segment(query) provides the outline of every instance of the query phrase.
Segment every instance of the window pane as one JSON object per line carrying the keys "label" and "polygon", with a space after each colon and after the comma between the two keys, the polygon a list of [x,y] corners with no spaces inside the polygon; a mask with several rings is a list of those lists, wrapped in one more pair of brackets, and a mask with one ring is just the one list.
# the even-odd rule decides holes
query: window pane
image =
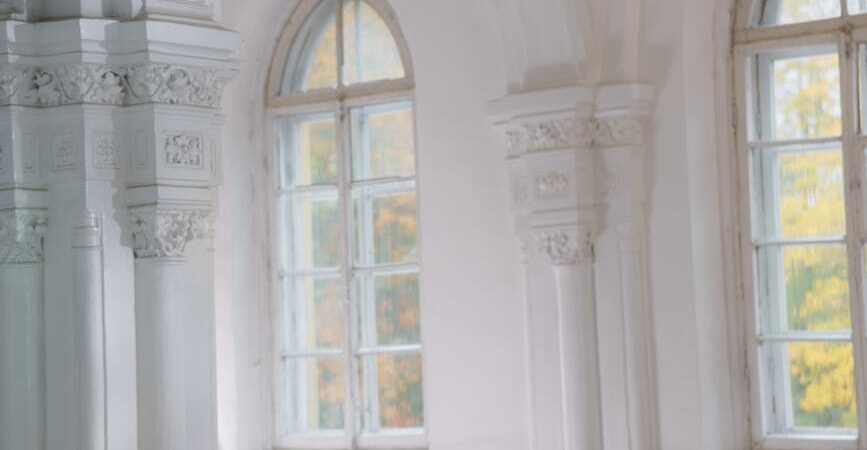
{"label": "window pane", "polygon": [[337,84],[337,52],[336,5],[330,1],[323,1],[316,8],[296,37],[287,62],[281,89],[281,94],[288,94],[326,88],[335,88]]}
{"label": "window pane", "polygon": [[416,354],[410,355],[371,355],[362,357],[360,380],[362,387],[362,399],[365,410],[363,415],[365,432],[374,432],[384,429],[420,428],[424,426],[422,367],[421,356]]}
{"label": "window pane", "polygon": [[763,345],[764,382],[768,404],[766,410],[769,433],[806,434],[850,432],[854,434],[857,426],[856,397],[854,374],[854,362],[852,346],[849,342],[793,342],[789,343],[767,343]]}
{"label": "window pane", "polygon": [[293,260],[287,270],[299,270],[315,268],[333,268],[341,266],[342,244],[339,205],[336,192],[325,195],[309,195],[295,194],[293,198],[288,225],[292,231],[288,234],[291,239]]}
{"label": "window pane", "polygon": [[777,25],[803,22],[830,18],[840,16],[841,13],[839,0],[765,0],[761,18],[761,25]]}
{"label": "window pane", "polygon": [[412,104],[408,102],[354,108],[351,113],[352,127],[352,148],[353,180],[363,180],[390,177],[407,177],[415,174],[414,128],[413,121]]}
{"label": "window pane", "polygon": [[281,187],[314,185],[321,184],[337,184],[338,160],[337,147],[336,126],[333,114],[324,113],[303,116],[283,117],[276,119],[280,160],[280,175]]}
{"label": "window pane", "polygon": [[364,82],[391,79],[399,79],[404,77],[405,73],[398,47],[386,23],[372,7],[362,0],[343,0],[344,44],[344,56],[345,60],[343,69],[344,83],[348,85]]}
{"label": "window pane", "polygon": [[420,329],[419,287],[417,272],[410,273],[360,275],[358,279],[358,288],[361,299],[361,332],[363,346],[387,346],[421,344]]}
{"label": "window pane", "polygon": [[341,358],[294,358],[284,360],[286,391],[288,397],[286,416],[288,433],[294,433],[319,430],[344,430],[345,360]]}
{"label": "window pane", "polygon": [[769,138],[776,140],[783,140],[837,136],[841,134],[840,86],[838,56],[835,52],[809,56],[780,58],[772,60],[771,80],[772,96],[771,115],[773,134]]}
{"label": "window pane", "polygon": [[336,277],[297,276],[285,279],[286,289],[283,299],[285,311],[285,335],[284,348],[287,352],[332,349],[341,349],[344,342],[344,330],[343,326],[344,310],[343,304],[344,292],[342,280]]}
{"label": "window pane", "polygon": [[773,334],[788,331],[835,331],[851,329],[849,302],[848,267],[845,244],[807,245],[773,246],[759,250],[759,276],[758,285],[762,318],[762,333]]}
{"label": "window pane", "polygon": [[849,14],[861,14],[867,12],[867,0],[848,0],[847,5]]}
{"label": "window pane", "polygon": [[418,260],[418,238],[416,192],[379,192],[373,189],[358,189],[354,197],[356,245],[357,262],[365,266],[381,264],[412,262]]}
{"label": "window pane", "polygon": [[796,149],[758,150],[754,153],[754,166],[762,185],[754,188],[755,204],[759,210],[755,214],[755,225],[760,235],[768,237],[796,238],[826,236],[839,236],[845,234],[846,227],[842,151],[834,144],[834,148],[800,151]]}

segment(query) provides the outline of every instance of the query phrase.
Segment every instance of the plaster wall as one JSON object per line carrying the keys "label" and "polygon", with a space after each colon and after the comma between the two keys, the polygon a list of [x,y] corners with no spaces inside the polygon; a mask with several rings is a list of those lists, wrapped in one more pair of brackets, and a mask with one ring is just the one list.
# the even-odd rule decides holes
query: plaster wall
{"label": "plaster wall", "polygon": [[[415,62],[423,271],[422,285],[427,415],[432,449],[528,449],[532,440],[538,449],[557,448],[560,425],[552,410],[558,402],[552,347],[543,346],[526,363],[527,322],[541,326],[554,320],[552,282],[523,285],[520,254],[509,209],[504,153],[490,131],[484,106],[526,80],[516,74],[543,73],[561,81],[569,71],[545,72],[553,67],[582,68],[582,50],[575,46],[543,44],[570,34],[563,26],[540,26],[565,11],[557,1],[543,4],[454,0],[421,1],[395,0],[394,4]],[[738,425],[741,413],[735,300],[726,260],[731,210],[726,185],[727,122],[726,53],[729,2],[716,0],[661,0],[641,11],[641,28],[625,27],[612,12],[608,34],[600,37],[610,50],[603,73],[608,82],[640,81],[650,83],[658,92],[648,157],[649,226],[648,287],[654,321],[661,450],[744,449],[748,443]],[[270,162],[262,117],[264,84],[274,42],[293,5],[283,0],[223,1],[223,20],[245,39],[239,76],[229,87],[223,103],[226,119],[216,260],[220,430],[222,449],[267,449],[271,408],[268,269],[265,256],[269,252],[265,173]],[[601,256],[597,265],[599,339],[603,397],[611,401],[603,407],[605,449],[629,449],[625,401],[623,372],[620,297],[614,235],[604,232],[597,247]],[[640,33],[639,79],[625,79],[621,50],[630,33]],[[523,290],[539,305],[538,314],[527,317]],[[548,387],[527,398],[530,382]],[[529,24],[518,28],[513,19],[526,16]],[[539,335],[535,341],[557,343],[551,336]],[[619,0],[610,11],[635,4]]]}

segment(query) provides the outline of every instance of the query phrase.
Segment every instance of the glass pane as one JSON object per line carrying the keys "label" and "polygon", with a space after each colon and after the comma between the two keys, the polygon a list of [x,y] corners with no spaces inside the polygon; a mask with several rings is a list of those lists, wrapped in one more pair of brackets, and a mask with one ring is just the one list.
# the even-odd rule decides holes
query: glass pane
{"label": "glass pane", "polygon": [[286,433],[294,433],[321,430],[344,430],[345,360],[341,358],[294,358],[284,360],[286,394],[288,398],[286,404]]}
{"label": "glass pane", "polygon": [[835,148],[800,151],[785,149],[772,150],[768,149],[758,150],[754,153],[754,166],[762,183],[761,187],[754,187],[755,204],[759,210],[755,214],[755,225],[761,236],[789,238],[828,236],[839,236],[845,234],[846,226],[842,153],[836,144]]}
{"label": "glass pane", "polygon": [[358,279],[358,288],[362,299],[361,304],[362,311],[361,328],[362,341],[364,346],[387,346],[421,344],[420,327],[419,289],[418,273],[407,273],[372,275],[361,275]]}
{"label": "glass pane", "polygon": [[414,130],[412,105],[409,101],[400,103],[354,108],[351,113],[352,127],[352,150],[353,180],[363,180],[390,177],[407,177],[415,174]]}
{"label": "glass pane", "polygon": [[286,270],[298,270],[316,268],[334,268],[340,266],[342,241],[339,208],[336,191],[325,195],[295,195],[290,210],[290,216],[287,221],[292,230],[289,234],[293,251],[293,264]]}
{"label": "glass pane", "polygon": [[848,267],[845,244],[830,244],[826,245],[807,245],[775,246],[759,249],[759,293],[762,318],[762,332],[769,334],[791,331],[841,331],[851,329],[849,302]]}
{"label": "glass pane", "polygon": [[412,354],[410,355],[371,355],[362,357],[360,378],[363,405],[365,410],[363,416],[365,432],[376,432],[382,429],[396,429],[419,428],[424,426],[423,386],[422,381],[422,361],[420,355]]}
{"label": "glass pane", "polygon": [[337,84],[337,44],[336,5],[330,1],[323,1],[317,6],[296,37],[288,58],[281,89],[282,95],[325,88],[335,88]]}
{"label": "glass pane", "polygon": [[297,276],[286,280],[286,292],[284,298],[286,338],[284,345],[286,351],[304,351],[342,348],[344,340],[344,331],[343,324],[344,310],[343,306],[344,294],[343,284],[340,278],[333,277]]}
{"label": "glass pane", "polygon": [[281,117],[276,119],[280,166],[280,183],[283,188],[294,186],[306,186],[322,184],[337,184],[338,160],[336,126],[333,114],[325,113],[301,116]]}
{"label": "glass pane", "polygon": [[769,400],[767,407],[769,433],[806,434],[849,432],[855,434],[857,425],[856,396],[854,373],[854,363],[852,345],[847,342],[792,342],[788,343],[767,343],[763,345],[764,383]]}
{"label": "glass pane", "polygon": [[867,0],[848,0],[847,5],[849,14],[861,14],[867,12]]}
{"label": "glass pane", "polygon": [[834,52],[808,56],[772,58],[769,84],[772,90],[771,100],[773,104],[769,105],[768,118],[772,123],[766,125],[773,128],[773,135],[765,137],[776,140],[783,140],[838,136],[841,132],[840,84],[839,74],[838,54]]}
{"label": "glass pane", "polygon": [[418,237],[416,192],[380,192],[370,189],[359,189],[354,196],[356,251],[358,263],[364,266],[380,264],[412,262],[418,260]]}
{"label": "glass pane", "polygon": [[764,0],[764,9],[761,15],[761,25],[778,25],[796,23],[830,18],[840,16],[841,13],[839,0]]}
{"label": "glass pane", "polygon": [[344,44],[344,64],[343,71],[344,83],[348,85],[364,82],[403,78],[405,73],[398,47],[386,23],[372,7],[362,0],[343,0]]}

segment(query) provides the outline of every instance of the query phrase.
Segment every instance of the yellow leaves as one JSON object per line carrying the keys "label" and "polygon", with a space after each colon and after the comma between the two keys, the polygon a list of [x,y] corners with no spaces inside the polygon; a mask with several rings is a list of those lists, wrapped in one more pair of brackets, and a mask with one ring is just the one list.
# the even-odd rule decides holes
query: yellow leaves
{"label": "yellow leaves", "polygon": [[804,393],[798,404],[802,411],[810,413],[826,413],[830,410],[842,409],[843,413],[833,426],[856,428],[856,406],[854,380],[854,361],[850,344],[823,343],[790,343],[789,348],[792,381],[804,387]]}
{"label": "yellow leaves", "polygon": [[841,119],[838,56],[836,52],[822,55],[777,60],[774,64],[774,105],[775,139],[794,139],[825,136],[835,136],[841,133]]}
{"label": "yellow leaves", "polygon": [[777,159],[777,170],[780,186],[780,215],[782,235],[786,237],[798,237],[840,235],[845,232],[845,211],[842,164],[842,154],[839,149],[782,154]]}

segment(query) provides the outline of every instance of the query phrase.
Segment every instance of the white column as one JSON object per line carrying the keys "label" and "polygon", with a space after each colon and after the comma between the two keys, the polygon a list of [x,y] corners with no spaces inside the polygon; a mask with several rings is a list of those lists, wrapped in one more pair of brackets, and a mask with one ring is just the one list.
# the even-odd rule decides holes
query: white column
{"label": "white column", "polygon": [[[233,74],[233,62],[239,43],[237,34],[219,28],[180,23],[146,22],[120,23],[115,31],[127,38],[127,48],[114,59],[122,65],[127,88],[127,105],[117,118],[118,131],[128,152],[125,200],[128,207],[129,230],[135,258],[135,288],[139,449],[218,449],[214,269],[214,254],[211,248],[220,174],[221,128],[220,104],[223,88]],[[171,2],[145,1],[145,7],[206,5],[210,2]],[[150,51],[171,46],[171,53]]]}
{"label": "white column", "polygon": [[44,212],[9,209],[0,212],[0,450],[44,449],[43,318],[43,294],[42,239],[45,231],[46,217]]}
{"label": "white column", "polygon": [[658,450],[656,411],[656,377],[653,352],[654,334],[646,278],[646,198],[649,188],[646,184],[645,136],[648,125],[653,92],[648,85],[610,85],[600,89],[597,106],[594,144],[600,153],[606,188],[603,197],[608,211],[607,224],[616,231],[619,267],[622,318],[621,322],[624,347],[626,410],[628,426],[629,450]]}
{"label": "white column", "polygon": [[597,356],[594,276],[592,250],[598,219],[596,196],[595,157],[591,146],[594,127],[591,119],[593,90],[577,87],[517,94],[493,103],[491,109],[494,125],[505,136],[508,149],[507,166],[518,235],[525,248],[527,357],[529,393],[528,405],[532,430],[531,449],[596,450],[601,448],[602,436]]}
{"label": "white column", "polygon": [[80,397],[79,410],[80,444],[79,448],[87,450],[103,450],[107,449],[106,384],[105,320],[103,248],[101,218],[92,214],[85,214],[75,226],[72,232],[72,257],[74,321],[76,325],[75,336],[77,355],[77,388]]}
{"label": "white column", "polygon": [[548,258],[555,270],[557,289],[558,321],[557,326],[559,339],[562,400],[562,413],[564,424],[564,450],[596,450],[602,448],[602,432],[595,300],[593,244],[596,232],[593,225],[571,225],[536,228],[535,233],[539,251]]}

